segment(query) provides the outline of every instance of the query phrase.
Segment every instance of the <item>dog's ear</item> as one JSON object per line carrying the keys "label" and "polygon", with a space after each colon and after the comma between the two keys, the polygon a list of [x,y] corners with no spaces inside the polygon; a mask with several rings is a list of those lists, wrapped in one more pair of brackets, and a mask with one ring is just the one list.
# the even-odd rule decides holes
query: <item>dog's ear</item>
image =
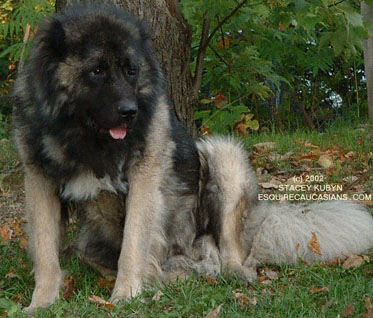
{"label": "dog's ear", "polygon": [[148,25],[145,21],[146,20],[141,20],[139,23],[138,27],[139,27],[141,39],[145,47],[152,52],[153,52],[153,47],[151,39],[151,34],[150,29]]}
{"label": "dog's ear", "polygon": [[43,54],[45,54],[50,58],[54,59],[57,61],[61,61],[66,55],[67,51],[66,36],[65,31],[62,24],[58,19],[54,18],[50,18],[43,23],[37,33],[39,36],[38,43],[43,49]]}

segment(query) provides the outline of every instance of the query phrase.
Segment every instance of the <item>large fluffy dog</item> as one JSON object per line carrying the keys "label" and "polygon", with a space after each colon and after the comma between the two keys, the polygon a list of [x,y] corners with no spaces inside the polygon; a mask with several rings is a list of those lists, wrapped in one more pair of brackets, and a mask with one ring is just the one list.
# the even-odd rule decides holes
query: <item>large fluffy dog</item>
{"label": "large fluffy dog", "polygon": [[[361,251],[373,245],[373,221],[369,214],[358,206],[343,203],[316,205],[291,214],[289,205],[276,208],[257,203],[256,180],[248,164],[246,154],[240,145],[231,140],[217,138],[195,143],[177,121],[167,100],[166,85],[159,66],[153,55],[149,37],[137,19],[114,7],[92,4],[88,6],[76,6],[45,21],[37,30],[27,64],[19,75],[15,86],[14,131],[17,146],[25,168],[26,203],[31,252],[33,258],[36,284],[29,310],[48,305],[58,297],[62,278],[58,257],[62,229],[61,205],[68,200],[79,201],[85,217],[76,246],[83,256],[93,262],[108,267],[117,268],[118,273],[111,300],[115,301],[129,297],[140,291],[145,277],[152,275],[160,277],[166,272],[189,268],[205,271],[219,271],[223,268],[248,280],[255,278],[254,265],[262,261],[295,262],[299,256],[307,261],[319,260]],[[313,231],[319,237],[322,254],[315,254],[307,247]]]}

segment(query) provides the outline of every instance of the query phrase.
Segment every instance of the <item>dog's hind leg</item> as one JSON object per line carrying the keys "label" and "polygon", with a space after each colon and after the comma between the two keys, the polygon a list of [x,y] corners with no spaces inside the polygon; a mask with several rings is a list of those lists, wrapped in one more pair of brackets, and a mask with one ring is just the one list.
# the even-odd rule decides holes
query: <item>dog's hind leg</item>
{"label": "dog's hind leg", "polygon": [[79,255],[86,263],[99,271],[102,269],[116,270],[120,253],[122,240],[125,214],[125,196],[103,191],[95,198],[87,200],[79,204],[78,210],[82,212],[83,216],[83,220],[79,235],[74,245]]}
{"label": "dog's hind leg", "polygon": [[35,280],[36,284],[31,303],[27,310],[32,313],[36,308],[47,306],[59,297],[59,292],[63,277],[58,258],[61,229],[61,209],[59,200],[54,183],[34,166],[25,166],[25,173],[26,209],[26,215],[28,223],[30,247],[31,254],[34,264]]}
{"label": "dog's hind leg", "polygon": [[247,280],[251,281],[256,278],[256,271],[243,267],[244,260],[247,255],[247,251],[243,246],[241,238],[243,213],[253,205],[256,204],[257,189],[254,175],[249,166],[246,152],[241,145],[228,138],[215,137],[200,141],[197,144],[200,155],[202,168],[202,189],[200,201],[201,213],[208,216],[210,229],[211,229],[219,248],[220,253],[223,263],[224,269],[234,273]]}

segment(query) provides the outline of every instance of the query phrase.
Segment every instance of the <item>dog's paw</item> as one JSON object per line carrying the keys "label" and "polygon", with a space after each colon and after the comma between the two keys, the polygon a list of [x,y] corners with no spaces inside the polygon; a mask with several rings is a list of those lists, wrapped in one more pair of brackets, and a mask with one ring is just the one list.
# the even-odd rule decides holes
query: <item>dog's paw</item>
{"label": "dog's paw", "polygon": [[32,300],[30,305],[24,309],[28,314],[32,314],[39,308],[43,308],[47,307],[54,302],[59,299],[59,294],[63,279],[64,273],[61,271],[54,273],[54,277],[43,277],[43,279],[37,282],[32,296]]}
{"label": "dog's paw", "polygon": [[38,292],[38,293],[35,297],[35,291],[33,297],[31,304],[23,310],[29,315],[33,314],[40,308],[46,308],[59,298],[58,291],[57,294],[51,293],[51,295],[45,295],[45,293]]}
{"label": "dog's paw", "polygon": [[225,268],[229,275],[236,276],[240,279],[247,282],[252,283],[256,281],[257,279],[257,273],[255,268],[253,267],[248,267],[235,263],[228,263],[230,264],[226,264]]}
{"label": "dog's paw", "polygon": [[112,295],[109,301],[115,304],[119,302],[130,302],[132,298],[136,296],[141,292],[141,288],[140,284],[135,284],[137,285],[127,285],[123,287],[115,287],[112,293]]}

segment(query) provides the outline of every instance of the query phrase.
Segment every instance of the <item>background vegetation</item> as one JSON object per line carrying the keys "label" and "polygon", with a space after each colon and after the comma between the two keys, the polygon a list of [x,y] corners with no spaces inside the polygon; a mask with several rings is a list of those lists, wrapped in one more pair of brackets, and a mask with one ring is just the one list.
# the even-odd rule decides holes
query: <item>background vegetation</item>
{"label": "background vegetation", "polygon": [[[199,96],[200,104],[194,105],[197,124],[204,132],[236,132],[244,136],[251,130],[276,130],[281,131],[305,127],[309,129],[323,129],[340,117],[366,119],[367,111],[366,85],[364,76],[363,41],[368,35],[360,11],[360,0],[272,0],[239,2],[235,0],[185,0],[180,2],[185,16],[193,28],[193,37],[191,69],[195,69],[200,39],[203,32],[203,23],[208,19],[213,37],[206,48],[201,88]],[[7,95],[14,79],[17,67],[26,56],[28,40],[42,17],[54,11],[54,0],[4,0],[0,6],[0,106],[0,114],[7,116],[11,110]],[[242,4],[231,16],[232,9]]]}

